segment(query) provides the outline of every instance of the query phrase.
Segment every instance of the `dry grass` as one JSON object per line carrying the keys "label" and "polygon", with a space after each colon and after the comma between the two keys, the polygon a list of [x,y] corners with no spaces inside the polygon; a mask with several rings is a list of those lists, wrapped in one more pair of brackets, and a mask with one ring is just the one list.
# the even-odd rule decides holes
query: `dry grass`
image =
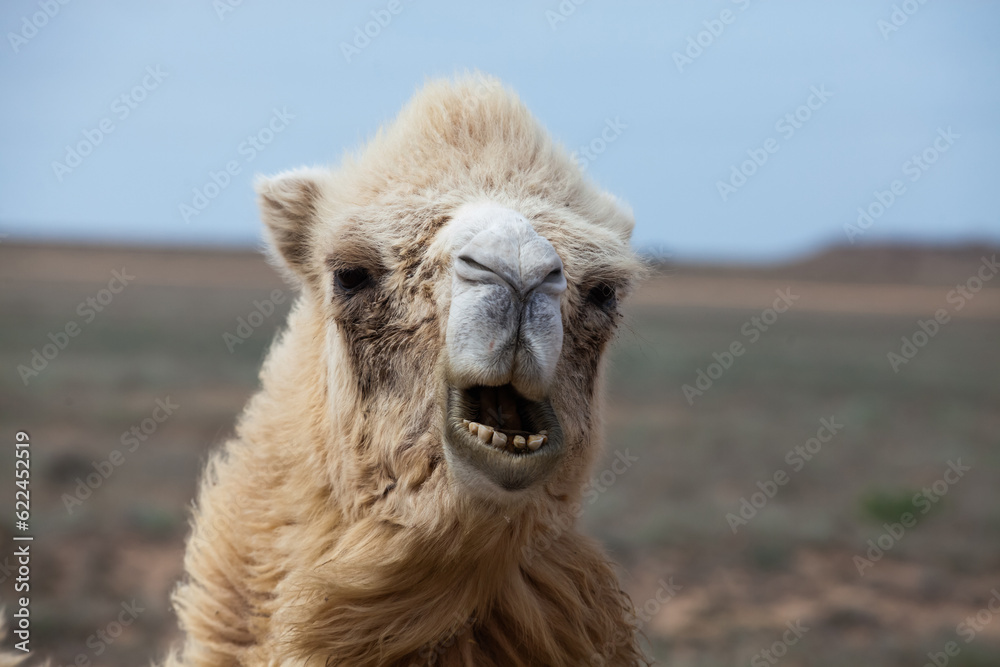
{"label": "dry grass", "polygon": [[[993,589],[1000,587],[1000,381],[1000,282],[979,294],[896,374],[885,356],[939,307],[954,284],[974,274],[980,252],[893,254],[869,254],[883,274],[850,254],[779,269],[667,269],[637,293],[613,355],[607,418],[609,471],[616,450],[628,450],[640,461],[620,474],[608,472],[584,518],[586,528],[610,546],[637,606],[650,605],[644,629],[658,658],[672,665],[744,665],[780,637],[786,622],[800,620],[809,630],[781,661],[782,665],[917,665],[955,639],[962,650],[950,665],[1000,664],[1000,617],[990,619],[968,644],[955,632],[958,624],[987,605]],[[254,385],[257,367],[288,301],[231,354],[221,336],[282,284],[256,254],[14,246],[0,244],[0,360],[0,425],[8,440],[17,428],[30,431],[33,445],[33,612],[36,641],[64,665],[83,655],[95,665],[138,665],[163,652],[176,634],[166,595],[180,571],[186,512],[206,450],[225,436]],[[960,459],[972,469],[862,577],[853,562],[914,493],[941,478],[949,460]],[[122,433],[151,415],[156,399],[168,397],[180,407],[70,514],[62,501],[114,449],[123,450]],[[15,370],[71,319],[82,325],[80,334],[26,388]],[[680,390],[734,341],[746,342],[746,352],[691,406]],[[725,516],[781,468],[790,479],[735,536]],[[801,298],[752,344],[739,330],[788,285]],[[75,310],[124,266],[137,278],[88,324]],[[799,472],[784,460],[787,452],[815,435],[821,419],[833,416],[844,426]],[[113,621],[121,604],[134,598],[146,611],[99,656],[97,632]],[[652,602],[663,579],[683,587],[665,604]],[[0,451],[0,470],[12,470],[11,446]],[[12,474],[0,477],[0,495],[12,497]],[[0,525],[0,541],[10,545],[10,519]],[[12,599],[12,578],[0,584],[4,602]]]}

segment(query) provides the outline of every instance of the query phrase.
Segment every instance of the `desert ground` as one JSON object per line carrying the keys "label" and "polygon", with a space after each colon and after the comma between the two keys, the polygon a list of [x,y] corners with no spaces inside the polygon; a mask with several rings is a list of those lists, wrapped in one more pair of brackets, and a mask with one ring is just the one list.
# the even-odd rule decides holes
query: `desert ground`
{"label": "desert ground", "polygon": [[[595,470],[581,527],[606,545],[637,607],[650,654],[661,664],[681,666],[977,666],[1000,665],[1000,279],[988,272],[996,247],[939,248],[837,248],[796,263],[762,267],[688,266],[661,262],[630,300],[608,371],[605,455]],[[14,433],[31,433],[32,644],[59,665],[141,666],[162,655],[178,636],[168,594],[181,573],[189,509],[205,454],[232,432],[234,420],[255,387],[258,367],[295,294],[255,252],[29,245],[0,242],[0,497],[8,499],[0,527],[0,601],[13,606]],[[37,374],[26,374],[35,350],[65,342]],[[116,625],[127,607],[128,627]]]}

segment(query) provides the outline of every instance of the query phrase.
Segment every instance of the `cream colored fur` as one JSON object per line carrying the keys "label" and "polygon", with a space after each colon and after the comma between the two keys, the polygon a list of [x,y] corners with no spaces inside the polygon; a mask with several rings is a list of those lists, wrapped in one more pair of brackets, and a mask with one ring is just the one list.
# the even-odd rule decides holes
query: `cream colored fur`
{"label": "cream colored fur", "polygon": [[[622,297],[641,268],[627,246],[633,222],[629,211],[584,178],[570,157],[552,142],[515,96],[493,79],[472,75],[453,82],[432,82],[359,155],[347,158],[340,170],[304,169],[260,182],[258,192],[275,259],[302,291],[261,372],[261,388],[239,420],[236,435],[210,457],[202,480],[184,565],[186,576],[173,597],[185,638],[168,667],[367,665],[645,665],[636,643],[632,606],[600,549],[573,528],[582,486],[600,449],[600,367],[619,314],[586,301],[593,285],[612,284]],[[559,251],[569,285],[562,302],[565,337],[552,400],[566,435],[566,453],[556,473],[539,488],[495,500],[471,494],[451,475],[442,453],[445,330],[451,287],[450,214],[465,203],[491,202],[517,210]],[[359,263],[373,268],[378,283],[368,302],[338,301],[330,271]]]}

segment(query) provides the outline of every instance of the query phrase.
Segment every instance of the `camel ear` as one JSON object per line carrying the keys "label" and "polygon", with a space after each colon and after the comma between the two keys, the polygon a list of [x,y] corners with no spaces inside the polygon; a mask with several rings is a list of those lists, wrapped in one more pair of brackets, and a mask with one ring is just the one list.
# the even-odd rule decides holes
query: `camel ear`
{"label": "camel ear", "polygon": [[267,234],[272,257],[299,279],[306,279],[312,271],[309,265],[312,234],[317,218],[320,198],[320,184],[324,171],[317,169],[299,169],[281,173],[272,177],[258,177],[255,183],[258,203]]}

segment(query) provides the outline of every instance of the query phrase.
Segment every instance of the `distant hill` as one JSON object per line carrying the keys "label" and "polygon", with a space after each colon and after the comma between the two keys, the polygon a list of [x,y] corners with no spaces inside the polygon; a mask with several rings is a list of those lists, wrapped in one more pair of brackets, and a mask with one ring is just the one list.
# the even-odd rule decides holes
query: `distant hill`
{"label": "distant hill", "polygon": [[[245,248],[145,246],[28,242],[6,239],[0,245],[0,279],[32,280],[103,280],[108,266],[124,261],[130,266],[143,266],[144,279],[170,284],[202,280],[212,283],[222,282],[247,285],[282,286],[282,281],[260,252]],[[1000,247],[977,244],[949,246],[898,245],[835,246],[806,258],[787,263],[766,265],[698,264],[659,259],[654,261],[655,270],[667,274],[727,278],[745,278],[844,283],[950,286],[964,282],[976,272],[984,256],[1000,255]],[[1000,281],[996,281],[991,288],[1000,288]]]}
{"label": "distant hill", "polygon": [[663,272],[726,277],[744,276],[758,278],[789,279],[829,282],[907,284],[933,286],[945,286],[963,283],[977,271],[983,260],[1000,254],[1000,247],[977,244],[946,247],[902,244],[897,245],[841,246],[832,247],[804,259],[784,264],[764,265],[689,264],[666,261],[656,262],[657,269]]}

